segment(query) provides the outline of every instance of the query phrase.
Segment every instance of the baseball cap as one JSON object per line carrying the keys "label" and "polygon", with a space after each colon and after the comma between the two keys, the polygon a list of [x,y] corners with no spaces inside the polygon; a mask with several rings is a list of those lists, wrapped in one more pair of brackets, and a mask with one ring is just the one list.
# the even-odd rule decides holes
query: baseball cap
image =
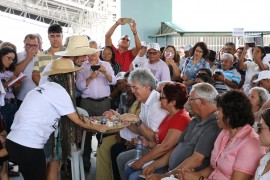
{"label": "baseball cap", "polygon": [[147,47],[148,46],[146,41],[141,41],[141,46],[143,47]]}
{"label": "baseball cap", "polygon": [[262,80],[266,79],[270,79],[270,71],[268,70],[263,71],[259,72],[258,79],[257,79],[252,82],[257,83]]}
{"label": "baseball cap", "polygon": [[153,49],[157,51],[160,51],[160,47],[158,43],[149,43],[147,47],[147,51],[151,49]]}
{"label": "baseball cap", "polygon": [[116,76],[116,80],[123,80],[125,77],[124,76],[126,72],[119,72]]}
{"label": "baseball cap", "polygon": [[127,38],[130,42],[130,37],[128,35],[124,35],[119,39],[122,39]]}
{"label": "baseball cap", "polygon": [[189,44],[188,44],[184,46],[184,51],[188,51],[193,47]]}

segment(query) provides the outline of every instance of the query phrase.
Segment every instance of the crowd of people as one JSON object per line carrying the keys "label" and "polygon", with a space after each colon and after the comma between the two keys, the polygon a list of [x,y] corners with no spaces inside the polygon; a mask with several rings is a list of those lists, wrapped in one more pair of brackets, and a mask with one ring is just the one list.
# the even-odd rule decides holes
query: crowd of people
{"label": "crowd of people", "polygon": [[[91,166],[90,157],[92,150],[92,138],[98,138],[98,146],[96,156],[96,180],[137,180],[143,178],[150,180],[167,179],[196,180],[217,179],[265,180],[270,178],[270,156],[269,152],[270,142],[270,47],[257,45],[249,47],[248,43],[238,47],[232,42],[227,42],[218,53],[209,49],[205,42],[198,42],[193,45],[185,44],[178,51],[172,44],[162,48],[158,43],[141,41],[137,29],[135,19],[128,22],[123,18],[119,18],[109,29],[105,36],[105,46],[100,48],[99,43],[84,34],[67,37],[64,45],[62,27],[58,24],[51,24],[48,29],[48,36],[51,46],[45,51],[42,46],[42,37],[37,34],[27,34],[24,39],[24,51],[17,52],[16,46],[10,42],[1,42],[0,47],[0,96],[1,112],[0,125],[0,160],[1,166],[0,179],[9,179],[9,161],[19,166],[19,171],[26,180],[46,179],[55,180],[68,174],[69,160],[73,147],[79,149],[82,139],[82,130],[87,130],[82,157],[85,171],[89,171]],[[118,132],[104,133],[110,128],[106,125],[98,125],[91,122],[88,117],[82,116],[78,107],[84,109],[90,116],[116,116],[123,122],[127,122],[131,124]],[[129,25],[134,38],[124,34],[115,46],[112,42],[112,37],[116,29],[122,25]],[[143,146],[140,158],[136,156],[135,144],[141,141]],[[134,47],[129,46],[134,39]]]}

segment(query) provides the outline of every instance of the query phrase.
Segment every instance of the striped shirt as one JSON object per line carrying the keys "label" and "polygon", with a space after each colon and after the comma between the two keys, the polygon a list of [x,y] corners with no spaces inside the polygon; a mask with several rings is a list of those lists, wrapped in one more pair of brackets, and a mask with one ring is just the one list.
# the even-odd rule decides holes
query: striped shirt
{"label": "striped shirt", "polygon": [[[51,61],[61,57],[62,56],[58,56],[56,55],[52,56],[49,52],[49,48],[48,50],[40,52],[37,54],[35,60],[34,58],[34,63],[33,72],[36,73],[42,73],[47,64],[49,64]],[[60,50],[58,51],[64,51],[65,49],[66,48],[62,46]]]}
{"label": "striped shirt", "polygon": [[[221,71],[226,79],[232,82],[234,82],[238,85],[239,84],[241,80],[241,76],[235,68],[233,68],[229,70],[221,70]],[[219,94],[220,94],[229,90],[231,89],[233,89],[228,86],[222,81],[216,81],[214,87],[215,85],[215,87]]]}

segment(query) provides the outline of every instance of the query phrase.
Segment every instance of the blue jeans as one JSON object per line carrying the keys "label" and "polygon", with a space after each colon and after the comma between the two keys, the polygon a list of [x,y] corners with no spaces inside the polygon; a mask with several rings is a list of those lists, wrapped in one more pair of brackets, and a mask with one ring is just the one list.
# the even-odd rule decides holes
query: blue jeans
{"label": "blue jeans", "polygon": [[6,101],[5,106],[0,107],[0,111],[3,117],[5,124],[7,133],[11,132],[10,131],[10,129],[14,119],[14,116],[18,109],[16,102],[8,103]]}
{"label": "blue jeans", "polygon": [[[126,165],[125,170],[125,175],[128,180],[138,180],[141,178],[138,176],[142,174],[142,169],[138,170],[135,170],[131,167]],[[163,167],[161,168],[160,168],[154,171],[154,173],[161,174],[165,173],[166,171],[167,173],[167,167]],[[130,160],[129,162],[131,162]]]}

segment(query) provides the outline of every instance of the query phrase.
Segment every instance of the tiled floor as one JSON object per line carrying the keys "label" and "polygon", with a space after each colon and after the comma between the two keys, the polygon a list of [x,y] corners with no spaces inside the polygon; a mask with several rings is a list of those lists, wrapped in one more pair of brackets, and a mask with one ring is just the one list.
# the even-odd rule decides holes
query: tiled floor
{"label": "tiled floor", "polygon": [[[91,157],[91,166],[90,173],[85,172],[85,180],[95,180],[96,166],[96,157],[94,157],[94,155],[96,152],[97,144],[97,140],[96,138],[92,138],[92,147],[93,151]],[[11,180],[23,180],[23,177],[19,176],[21,177],[13,177],[9,179]]]}

